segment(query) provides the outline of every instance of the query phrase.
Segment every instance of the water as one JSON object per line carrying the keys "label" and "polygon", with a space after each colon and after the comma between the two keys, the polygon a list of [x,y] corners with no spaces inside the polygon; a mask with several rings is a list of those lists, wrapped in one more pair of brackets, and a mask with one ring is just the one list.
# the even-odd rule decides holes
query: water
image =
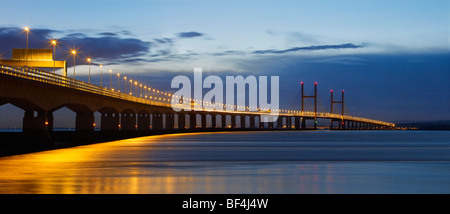
{"label": "water", "polygon": [[426,131],[282,131],[280,132],[233,132],[178,134],[144,137],[56,150],[4,157],[0,158],[0,193],[170,193],[254,193],[258,194],[269,193],[450,193],[450,132]]}

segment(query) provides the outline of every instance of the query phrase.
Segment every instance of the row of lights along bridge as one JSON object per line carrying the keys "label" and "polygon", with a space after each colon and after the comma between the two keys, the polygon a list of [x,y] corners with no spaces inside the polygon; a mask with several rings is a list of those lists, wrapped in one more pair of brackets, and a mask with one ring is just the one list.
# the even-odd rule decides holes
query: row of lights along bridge
{"label": "row of lights along bridge", "polygon": [[[135,80],[134,81],[126,76],[121,77],[120,73],[116,73],[118,87],[116,92],[121,92],[120,83],[122,78],[124,82],[124,93],[133,96],[133,84],[135,87],[135,96],[151,100],[169,102],[170,104],[170,99],[173,95],[170,93],[165,92],[150,87]],[[73,79],[75,79],[76,69],[76,57],[79,53],[77,49],[74,48],[70,50],[70,53],[73,57]],[[88,64],[88,84],[91,84],[91,64],[93,61],[93,57],[86,57],[85,59]],[[190,100],[198,105],[203,101],[203,106],[210,107],[214,108],[217,104],[205,101],[198,100],[190,98]],[[100,72],[100,87],[108,91],[108,87],[103,87],[103,64],[98,64]],[[58,40],[54,39],[50,39],[50,43],[53,47],[53,61],[55,61],[56,48],[58,44]],[[28,43],[30,28],[31,27],[27,26],[22,29],[26,32],[27,37],[26,50],[26,58],[28,61]],[[109,68],[110,78],[109,90],[114,91],[116,90],[112,87],[113,77],[113,70]],[[267,111],[270,109],[261,108],[257,108],[245,107],[245,109],[250,110]],[[279,110],[279,112],[284,113],[296,113],[300,111],[292,110]],[[218,105],[223,105],[224,109],[227,106],[234,107],[231,105],[225,105],[227,104],[218,103]],[[127,82],[129,82],[130,89],[127,93]],[[302,96],[302,103],[304,98],[313,97],[315,96]],[[55,74],[55,65],[52,70]],[[181,99],[181,97],[173,96],[178,99]],[[337,101],[331,101],[335,103],[340,103]],[[141,89],[139,94],[138,86]],[[331,94],[333,94],[333,90],[330,90]],[[239,106],[234,105],[235,109]],[[302,111],[307,112],[309,111],[305,111],[302,107]],[[303,82],[301,82],[301,86],[303,87]],[[317,82],[315,82],[315,86],[317,86]],[[344,91],[343,89],[342,96],[343,96]]]}

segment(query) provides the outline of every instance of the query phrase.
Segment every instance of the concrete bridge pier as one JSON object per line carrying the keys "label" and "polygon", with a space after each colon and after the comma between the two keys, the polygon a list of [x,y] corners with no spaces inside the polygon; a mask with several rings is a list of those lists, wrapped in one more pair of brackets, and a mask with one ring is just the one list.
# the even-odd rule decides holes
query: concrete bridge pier
{"label": "concrete bridge pier", "polygon": [[265,126],[263,121],[264,119],[263,120],[264,116],[260,115],[259,118],[259,128],[261,129],[265,129]]}
{"label": "concrete bridge pier", "polygon": [[120,119],[118,111],[113,113],[111,112],[102,112],[101,115],[101,131],[115,131],[119,130]]}
{"label": "concrete bridge pier", "polygon": [[255,116],[251,115],[249,117],[250,127],[248,128],[253,129],[255,128]]}
{"label": "concrete bridge pier", "polygon": [[76,131],[94,131],[95,123],[94,113],[92,112],[77,112],[76,115],[76,123],[75,127]]}
{"label": "concrete bridge pier", "polygon": [[217,121],[216,117],[216,114],[211,114],[211,126],[213,129],[217,128],[216,119]]}
{"label": "concrete bridge pier", "polygon": [[246,127],[246,115],[240,115],[240,127],[241,129],[245,129]]}
{"label": "concrete bridge pier", "polygon": [[23,119],[23,132],[37,132],[35,131],[47,132],[48,130],[48,126],[50,123],[48,120],[47,112],[43,111],[38,111],[36,116],[34,115],[34,111],[25,111]]}
{"label": "concrete bridge pier", "polygon": [[53,112],[47,112],[47,131],[52,132],[54,127],[54,121]]}
{"label": "concrete bridge pier", "polygon": [[189,113],[189,125],[190,123],[189,129],[196,129],[197,124],[196,123],[196,113]]}
{"label": "concrete bridge pier", "polygon": [[121,126],[120,126],[122,131],[135,131],[136,129],[136,116],[134,112],[125,111],[127,112],[122,112],[121,117]]}
{"label": "concrete bridge pier", "polygon": [[146,131],[150,130],[150,114],[147,112],[140,112],[142,113],[138,113],[137,118],[137,130],[142,131]]}
{"label": "concrete bridge pier", "polygon": [[34,115],[34,111],[25,111],[23,121],[23,132],[25,137],[30,139],[25,142],[40,146],[48,146],[53,144],[50,134],[48,133],[48,129],[53,117],[51,117],[51,121],[49,121],[48,112],[42,111],[38,111],[36,117]]}
{"label": "concrete bridge pier", "polygon": [[222,114],[221,117],[221,124],[222,124],[221,128],[226,128],[226,116],[228,115]]}
{"label": "concrete bridge pier", "polygon": [[200,113],[201,119],[201,127],[202,129],[206,129],[207,127],[207,117],[206,119],[207,114],[206,113],[202,113],[201,115]]}
{"label": "concrete bridge pier", "polygon": [[282,117],[278,117],[277,122],[276,120],[277,124],[277,129],[282,129],[283,127],[283,118]]}
{"label": "concrete bridge pier", "polygon": [[174,117],[174,113],[170,112],[165,114],[166,116],[166,124],[165,128],[168,130],[174,130],[174,122],[175,118]]}
{"label": "concrete bridge pier", "polygon": [[294,118],[295,122],[294,127],[295,125],[295,130],[300,130],[301,129],[301,125],[300,124],[301,118],[297,116],[295,117]]}
{"label": "concrete bridge pier", "polygon": [[292,118],[291,117],[287,117],[286,122],[287,129],[292,129]]}
{"label": "concrete bridge pier", "polygon": [[161,112],[153,112],[152,115],[152,122],[151,124],[152,130],[159,131],[157,130],[162,130],[163,128],[163,116]]}
{"label": "concrete bridge pier", "polygon": [[268,125],[268,129],[273,129],[274,122],[273,121],[269,119]]}
{"label": "concrete bridge pier", "polygon": [[233,129],[237,127],[236,124],[236,115],[230,115],[231,117],[231,128],[233,128]]}
{"label": "concrete bridge pier", "polygon": [[186,114],[179,112],[178,115],[178,129],[182,130],[186,129]]}

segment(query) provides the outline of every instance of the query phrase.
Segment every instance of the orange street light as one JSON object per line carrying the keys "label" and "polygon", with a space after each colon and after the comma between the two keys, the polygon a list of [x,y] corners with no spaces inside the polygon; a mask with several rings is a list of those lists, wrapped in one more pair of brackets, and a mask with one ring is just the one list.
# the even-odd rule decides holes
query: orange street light
{"label": "orange street light", "polygon": [[90,70],[91,58],[87,58],[87,59],[89,66],[89,73],[88,82],[90,85]]}
{"label": "orange street light", "polygon": [[26,26],[23,28],[26,33],[27,37],[26,44],[26,61],[28,61],[28,41],[30,29],[29,26]]}
{"label": "orange street light", "polygon": [[77,54],[76,50],[71,50],[71,54],[73,55],[74,59],[74,66],[73,79],[75,79],[75,69],[76,63],[75,65],[76,55]]}
{"label": "orange street light", "polygon": [[53,39],[49,42],[51,42],[51,45],[53,45],[53,50],[54,48],[53,53],[53,63],[54,61],[53,71],[55,74],[55,59],[56,61],[55,56],[56,50],[57,40]]}
{"label": "orange street light", "polygon": [[112,88],[112,69],[109,69],[110,75],[110,88]]}

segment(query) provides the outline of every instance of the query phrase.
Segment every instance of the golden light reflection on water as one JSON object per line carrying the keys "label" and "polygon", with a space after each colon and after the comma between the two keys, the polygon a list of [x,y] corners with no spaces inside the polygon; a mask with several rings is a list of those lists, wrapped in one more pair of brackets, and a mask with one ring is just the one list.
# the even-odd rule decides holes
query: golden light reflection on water
{"label": "golden light reflection on water", "polygon": [[[295,174],[298,169],[287,169],[295,179],[286,176],[286,169],[275,166],[260,165],[256,167],[232,163],[233,167],[218,167],[217,162],[208,163],[207,161],[198,163],[182,162],[161,159],[161,155],[172,152],[175,147],[170,146],[189,136],[195,138],[204,133],[190,133],[165,136],[151,136],[75,147],[0,158],[0,193],[15,193],[64,194],[84,194],[123,193],[127,194],[156,193],[166,194],[181,193],[282,193],[287,191],[302,192],[319,192],[317,185],[298,185],[296,177],[300,177],[309,183],[318,179],[317,174]],[[193,167],[201,164],[199,168]],[[154,158],[157,154],[160,158]]]}
{"label": "golden light reflection on water", "polygon": [[[6,157],[0,158],[0,193],[111,193],[140,193],[142,189],[142,183],[153,183],[152,188],[162,186],[159,184],[173,182],[172,178],[168,177],[152,179],[152,181],[148,181],[149,178],[141,177],[138,169],[133,167],[134,159],[139,160],[139,150],[135,146],[150,145],[158,141],[159,136],[153,137],[137,138],[98,144],[75,147]],[[156,190],[162,192],[166,191],[170,192],[171,188],[165,188],[164,191]],[[118,170],[116,167],[124,168]],[[131,153],[131,157],[126,156]]]}
{"label": "golden light reflection on water", "polygon": [[[367,163],[355,161],[348,162],[290,161],[283,159],[297,148],[300,155],[304,151],[320,153],[326,146],[313,151],[311,147],[278,147],[278,138],[266,133],[276,140],[269,144],[248,140],[255,138],[254,134],[238,134],[234,135],[227,133],[190,133],[144,137],[27,154],[4,157],[0,157],[0,193],[85,194],[123,193],[128,194],[155,193],[165,194],[196,193],[228,193],[232,194],[265,193],[359,193],[363,190],[376,193],[392,191],[405,183],[403,178],[399,183],[384,183],[395,179],[389,175],[405,171],[408,179],[415,177],[414,184],[437,184],[440,182],[428,182],[427,177],[448,181],[448,173],[440,174],[441,170],[436,170],[436,176],[432,176],[435,171],[429,171],[430,165],[420,166],[394,163],[390,164],[373,162]],[[339,154],[349,149],[345,147],[341,149],[328,149]],[[412,191],[416,185],[411,185],[401,190]],[[282,161],[267,161],[267,156]],[[447,165],[432,165],[438,169]],[[442,188],[430,189],[439,193]],[[431,173],[428,177],[421,176],[425,173]],[[374,182],[379,185],[375,188]]]}

